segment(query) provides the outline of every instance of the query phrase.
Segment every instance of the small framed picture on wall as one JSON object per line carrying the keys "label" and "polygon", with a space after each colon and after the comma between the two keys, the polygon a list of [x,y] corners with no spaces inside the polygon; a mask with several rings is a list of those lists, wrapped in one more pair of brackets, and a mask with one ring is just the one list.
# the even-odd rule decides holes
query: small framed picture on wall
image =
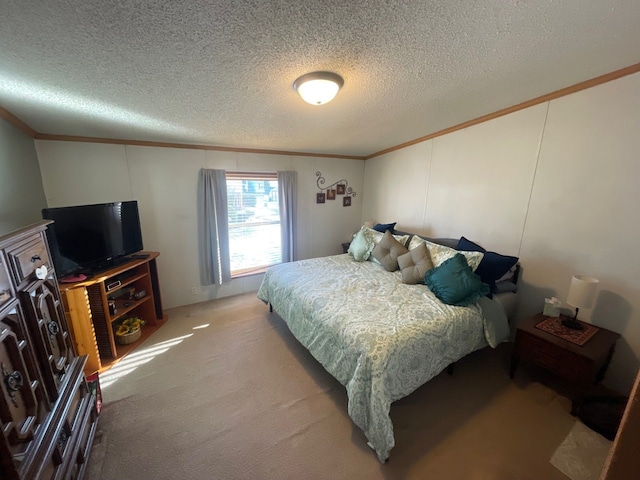
{"label": "small framed picture on wall", "polygon": [[329,200],[335,200],[336,198],[336,190],[332,189],[328,189],[330,190],[327,190],[326,199]]}
{"label": "small framed picture on wall", "polygon": [[351,196],[346,196],[344,197],[343,198],[343,206],[347,207],[350,206],[351,206]]}
{"label": "small framed picture on wall", "polygon": [[344,195],[345,193],[345,185],[343,184],[340,184],[336,185],[336,193],[339,195]]}
{"label": "small framed picture on wall", "polygon": [[325,193],[317,193],[316,199],[316,203],[320,203],[324,204],[325,202]]}

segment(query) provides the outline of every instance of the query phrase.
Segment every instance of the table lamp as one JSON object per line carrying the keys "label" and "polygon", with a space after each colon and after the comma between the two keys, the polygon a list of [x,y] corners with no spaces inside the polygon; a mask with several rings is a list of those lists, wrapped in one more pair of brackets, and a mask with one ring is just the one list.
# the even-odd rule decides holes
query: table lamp
{"label": "table lamp", "polygon": [[597,286],[599,282],[597,279],[586,276],[578,275],[572,277],[568,295],[566,299],[566,303],[574,307],[575,311],[573,318],[566,318],[561,321],[563,325],[571,329],[580,330],[584,328],[577,319],[578,312],[580,308],[590,308],[593,303]]}

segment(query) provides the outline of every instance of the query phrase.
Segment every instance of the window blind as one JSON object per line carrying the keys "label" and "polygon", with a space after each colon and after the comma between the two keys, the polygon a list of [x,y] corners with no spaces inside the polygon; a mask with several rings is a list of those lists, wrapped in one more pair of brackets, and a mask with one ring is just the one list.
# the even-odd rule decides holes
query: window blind
{"label": "window blind", "polygon": [[277,173],[259,173],[227,172],[228,219],[231,269],[232,277],[256,271],[281,262],[282,257],[281,248],[281,237]]}

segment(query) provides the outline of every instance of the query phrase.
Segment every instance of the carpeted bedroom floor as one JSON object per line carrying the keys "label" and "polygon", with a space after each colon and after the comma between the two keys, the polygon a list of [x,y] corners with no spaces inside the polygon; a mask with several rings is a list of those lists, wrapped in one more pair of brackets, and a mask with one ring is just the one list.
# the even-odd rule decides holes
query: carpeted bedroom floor
{"label": "carpeted bedroom floor", "polygon": [[396,442],[389,463],[381,465],[359,429],[348,419],[346,390],[324,370],[292,336],[283,321],[252,293],[170,310],[168,323],[115,367],[101,375],[104,405],[86,476],[91,480],[160,479],[370,479],[563,480],[567,478],[549,462],[577,420],[568,413],[570,402],[553,389],[530,379],[528,369],[521,367],[513,382],[508,379],[510,345],[475,352],[458,363],[453,377],[443,373],[405,399],[394,403],[391,410]]}

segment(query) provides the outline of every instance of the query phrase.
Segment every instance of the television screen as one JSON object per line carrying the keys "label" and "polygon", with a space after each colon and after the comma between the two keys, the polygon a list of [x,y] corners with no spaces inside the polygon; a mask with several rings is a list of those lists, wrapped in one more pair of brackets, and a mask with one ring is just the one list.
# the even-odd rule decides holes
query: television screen
{"label": "television screen", "polygon": [[140,251],[143,247],[137,201],[121,202],[43,209],[42,214],[43,218],[55,221],[48,226],[47,234],[56,274],[59,278],[74,273],[92,274],[115,265],[121,257]]}

